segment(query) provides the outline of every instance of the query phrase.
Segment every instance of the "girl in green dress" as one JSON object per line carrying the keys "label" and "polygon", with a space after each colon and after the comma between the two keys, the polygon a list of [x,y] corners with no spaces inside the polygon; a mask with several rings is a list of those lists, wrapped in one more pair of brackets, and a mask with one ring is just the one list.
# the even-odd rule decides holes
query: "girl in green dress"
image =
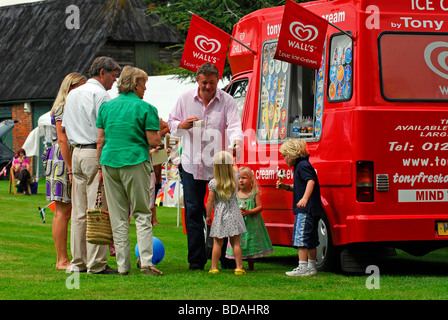
{"label": "girl in green dress", "polygon": [[[248,260],[248,270],[254,270],[254,259],[273,253],[273,249],[268,232],[267,232],[263,218],[261,214],[262,208],[260,193],[257,182],[251,169],[247,167],[239,167],[238,191],[237,195],[238,199],[238,203],[246,225],[247,233],[241,234],[240,238],[243,260]],[[233,251],[231,247],[228,247],[225,257],[233,259]]]}

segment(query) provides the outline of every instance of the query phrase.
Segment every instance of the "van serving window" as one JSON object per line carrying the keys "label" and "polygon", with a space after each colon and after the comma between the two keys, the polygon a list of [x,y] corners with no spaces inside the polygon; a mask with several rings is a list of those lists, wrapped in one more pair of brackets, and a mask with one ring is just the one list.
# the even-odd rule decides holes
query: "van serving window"
{"label": "van serving window", "polygon": [[386,32],[381,34],[378,41],[380,65],[381,93],[384,99],[388,101],[422,101],[447,102],[448,98],[448,68],[447,64],[448,48],[448,33],[420,33]]}
{"label": "van serving window", "polygon": [[271,39],[264,42],[261,63],[261,69],[259,83],[259,101],[257,131],[257,139],[259,143],[270,144],[278,144],[290,137],[311,139],[316,138],[314,125],[315,125],[316,116],[315,107],[316,71],[311,69],[287,63],[273,58],[277,47],[277,39]]}
{"label": "van serving window", "polygon": [[353,89],[353,52],[352,39],[344,34],[336,34],[331,37],[329,53],[329,67],[327,96],[329,102],[339,102],[351,100]]}

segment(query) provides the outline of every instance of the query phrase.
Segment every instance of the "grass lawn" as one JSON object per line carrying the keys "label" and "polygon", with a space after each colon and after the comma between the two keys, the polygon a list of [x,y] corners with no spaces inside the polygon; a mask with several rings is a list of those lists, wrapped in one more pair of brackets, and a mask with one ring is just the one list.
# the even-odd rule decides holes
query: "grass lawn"
{"label": "grass lawn", "polygon": [[[42,223],[37,207],[46,205],[43,180],[40,180],[38,195],[26,196],[8,194],[8,181],[0,181],[0,300],[304,300],[439,300],[448,299],[448,249],[442,249],[418,258],[399,251],[398,256],[386,259],[380,267],[379,289],[367,289],[366,284],[369,274],[354,275],[327,273],[323,272],[314,277],[288,277],[283,274],[297,265],[297,252],[294,248],[275,247],[275,253],[256,262],[255,266],[256,270],[238,278],[231,270],[223,270],[217,275],[209,275],[210,260],[203,271],[189,271],[186,259],[187,253],[186,235],[182,233],[182,227],[177,227],[177,215],[176,208],[158,207],[157,216],[161,225],[154,226],[154,236],[158,237],[164,244],[166,251],[164,259],[157,267],[165,273],[163,277],[149,277],[140,273],[135,264],[135,255],[133,249],[136,243],[136,237],[134,220],[131,221],[131,240],[133,267],[129,276],[79,274],[79,279],[64,271],[55,270],[55,253],[51,230],[53,215],[52,210],[46,209],[46,223]],[[108,262],[111,267],[116,268],[115,257],[109,257]]]}

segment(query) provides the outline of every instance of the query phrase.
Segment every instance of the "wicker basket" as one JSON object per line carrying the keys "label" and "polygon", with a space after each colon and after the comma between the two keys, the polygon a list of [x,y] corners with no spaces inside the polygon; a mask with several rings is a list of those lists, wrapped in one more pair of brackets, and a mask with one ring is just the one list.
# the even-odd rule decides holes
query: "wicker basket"
{"label": "wicker basket", "polygon": [[87,215],[87,223],[86,238],[87,242],[94,244],[101,245],[108,245],[113,244],[113,237],[109,214],[101,209],[102,202],[101,201],[101,189],[100,186],[98,190],[96,204],[94,209],[89,209],[86,211]]}

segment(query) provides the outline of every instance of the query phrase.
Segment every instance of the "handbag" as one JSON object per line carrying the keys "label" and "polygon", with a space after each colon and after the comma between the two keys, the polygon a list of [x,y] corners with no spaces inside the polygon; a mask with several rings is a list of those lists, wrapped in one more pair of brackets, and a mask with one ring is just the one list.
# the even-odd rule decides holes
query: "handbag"
{"label": "handbag", "polygon": [[109,213],[102,210],[101,185],[99,185],[97,195],[96,203],[94,209],[89,209],[86,211],[87,219],[86,238],[87,242],[94,244],[101,245],[109,245],[114,243]]}

